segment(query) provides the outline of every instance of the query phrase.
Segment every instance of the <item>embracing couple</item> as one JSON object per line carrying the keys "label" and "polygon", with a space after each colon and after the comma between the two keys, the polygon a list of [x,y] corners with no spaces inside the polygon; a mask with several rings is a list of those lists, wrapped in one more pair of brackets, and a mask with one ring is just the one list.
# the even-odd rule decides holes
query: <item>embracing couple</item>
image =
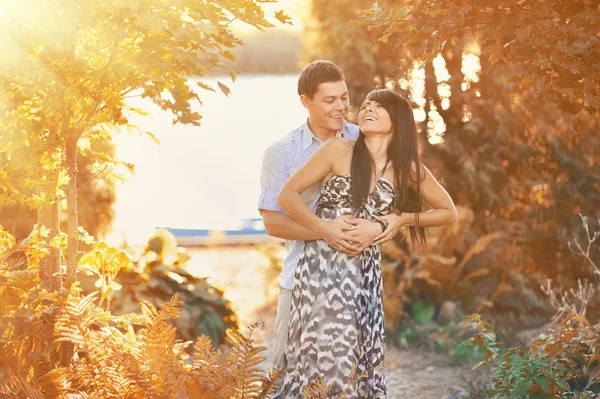
{"label": "embracing couple", "polygon": [[284,239],[287,252],[282,269],[276,322],[273,366],[285,371],[277,398],[302,398],[304,387],[321,380],[333,387],[332,397],[345,396],[350,399],[386,398],[384,360],[384,332],[381,271],[381,244],[393,238],[404,227],[408,228],[413,242],[425,243],[425,228],[450,223],[456,219],[456,209],[449,195],[419,159],[416,124],[408,101],[390,90],[374,90],[363,100],[358,117],[358,126],[344,121],[349,105],[348,92],[342,71],[333,62],[317,61],[305,67],[299,76],[298,94],[309,115],[306,122],[267,149],[262,164],[259,206],[267,232],[273,236]]}

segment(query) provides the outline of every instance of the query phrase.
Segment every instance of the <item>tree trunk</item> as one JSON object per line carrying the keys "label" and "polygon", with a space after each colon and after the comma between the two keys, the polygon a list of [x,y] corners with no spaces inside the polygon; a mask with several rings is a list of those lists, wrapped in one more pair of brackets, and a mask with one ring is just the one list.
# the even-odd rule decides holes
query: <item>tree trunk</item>
{"label": "tree trunk", "polygon": [[78,246],[78,239],[77,235],[78,229],[77,196],[77,182],[76,178],[77,174],[77,138],[68,138],[66,144],[66,164],[69,180],[67,187],[67,222],[68,244],[66,254],[66,286],[68,289],[77,278],[77,264],[79,259]]}
{"label": "tree trunk", "polygon": [[[50,247],[48,255],[40,259],[40,273],[41,287],[46,290],[51,291],[56,291],[61,288],[60,261],[60,249]],[[43,226],[50,230],[47,240],[49,242],[56,236],[60,234],[60,229],[58,213],[59,203],[52,204],[52,205],[38,209],[38,225]]]}

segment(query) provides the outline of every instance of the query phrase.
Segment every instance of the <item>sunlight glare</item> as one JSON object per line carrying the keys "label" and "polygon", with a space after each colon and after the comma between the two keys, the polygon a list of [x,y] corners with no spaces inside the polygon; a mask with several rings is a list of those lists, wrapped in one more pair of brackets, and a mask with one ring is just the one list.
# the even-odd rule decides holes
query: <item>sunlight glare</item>
{"label": "sunlight glare", "polygon": [[411,93],[412,100],[421,107],[424,107],[426,103],[424,96],[425,92],[425,69],[420,67],[416,62],[411,73],[412,88]]}
{"label": "sunlight glare", "polygon": [[463,104],[462,109],[463,114],[462,121],[463,122],[468,122],[473,116],[471,112],[469,110],[466,104]]}
{"label": "sunlight glare", "polygon": [[430,103],[429,120],[427,126],[428,141],[432,144],[441,144],[444,140],[444,133],[446,130],[446,125],[441,115],[437,111],[437,109],[433,103]]}
{"label": "sunlight glare", "polygon": [[[416,62],[410,74],[410,80],[399,80],[399,84],[403,89],[408,88],[411,83],[412,87],[410,92],[411,98],[419,107],[413,111],[416,122],[423,122],[428,118],[424,108],[427,103],[425,96],[425,77],[426,79],[425,69]],[[446,124],[434,105],[430,104],[429,120],[427,124],[427,129],[428,141],[432,144],[439,144],[443,142],[443,135],[446,129]],[[451,92],[448,84],[443,81],[438,86],[438,93],[442,100],[442,108],[447,109],[450,105],[449,97]],[[433,64],[438,66],[435,70],[437,81],[450,78],[445,67],[445,62],[442,57],[441,62],[437,57]],[[445,77],[445,73],[449,77]]]}
{"label": "sunlight glare", "polygon": [[409,80],[405,79],[399,79],[398,83],[402,90],[407,90],[409,88],[410,82]]}
{"label": "sunlight glare", "polygon": [[[464,83],[467,89],[469,88],[471,83],[475,83],[479,81],[479,76],[481,72],[481,67],[480,58],[476,54],[468,53],[463,53],[462,58],[461,72],[463,73],[464,77]],[[467,91],[464,88],[463,91]]]}
{"label": "sunlight glare", "polygon": [[416,108],[418,109],[414,109],[413,114],[414,112],[415,121],[417,122],[421,122],[425,121],[426,117],[426,115],[425,111],[421,108]]}
{"label": "sunlight glare", "polygon": [[450,79],[450,75],[446,67],[446,62],[444,57],[440,54],[438,54],[432,63],[434,67],[434,71],[437,82],[438,80],[437,92],[441,100],[442,109],[447,110],[450,106],[451,86],[447,83]]}
{"label": "sunlight glare", "polygon": [[438,82],[446,82],[450,79],[450,75],[446,67],[446,62],[444,58],[441,54],[438,54],[432,63],[433,63],[436,78]]}
{"label": "sunlight glare", "polygon": [[441,102],[442,108],[443,110],[447,110],[450,106],[450,102],[449,98],[443,98]]}

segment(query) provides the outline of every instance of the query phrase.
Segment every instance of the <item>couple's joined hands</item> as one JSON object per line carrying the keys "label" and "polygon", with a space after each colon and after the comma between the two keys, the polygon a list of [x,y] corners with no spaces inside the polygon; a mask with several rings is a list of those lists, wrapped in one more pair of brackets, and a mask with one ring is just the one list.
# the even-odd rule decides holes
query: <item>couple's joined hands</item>
{"label": "couple's joined hands", "polygon": [[386,226],[383,232],[381,224],[370,220],[355,217],[352,215],[342,215],[330,221],[325,222],[321,231],[323,239],[331,246],[353,257],[358,257],[365,249],[371,245],[384,243],[394,237],[400,230],[402,226],[402,220],[401,215],[393,213],[391,214],[375,218],[382,222]]}

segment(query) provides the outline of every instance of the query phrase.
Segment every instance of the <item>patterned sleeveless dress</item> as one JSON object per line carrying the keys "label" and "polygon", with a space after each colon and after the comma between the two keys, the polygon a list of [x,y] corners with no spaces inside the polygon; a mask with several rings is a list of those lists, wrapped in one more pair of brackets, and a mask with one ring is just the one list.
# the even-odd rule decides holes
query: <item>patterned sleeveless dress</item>
{"label": "patterned sleeveless dress", "polygon": [[[323,240],[306,241],[295,274],[286,356],[286,369],[281,390],[275,397],[291,399],[304,398],[304,388],[322,379],[328,386],[335,386],[327,398],[339,398],[343,394],[349,399],[374,399],[387,398],[383,365],[384,353],[384,329],[382,299],[381,260],[381,245],[373,245],[367,248],[359,258],[352,258],[330,246]],[[349,214],[354,212],[350,189],[351,177],[347,175],[333,175],[324,183],[318,202],[316,213],[322,219],[331,220],[343,214]],[[394,208],[396,197],[393,185],[383,177],[387,161],[376,182],[375,187],[358,211],[358,217],[374,220],[373,216],[387,215]]]}

